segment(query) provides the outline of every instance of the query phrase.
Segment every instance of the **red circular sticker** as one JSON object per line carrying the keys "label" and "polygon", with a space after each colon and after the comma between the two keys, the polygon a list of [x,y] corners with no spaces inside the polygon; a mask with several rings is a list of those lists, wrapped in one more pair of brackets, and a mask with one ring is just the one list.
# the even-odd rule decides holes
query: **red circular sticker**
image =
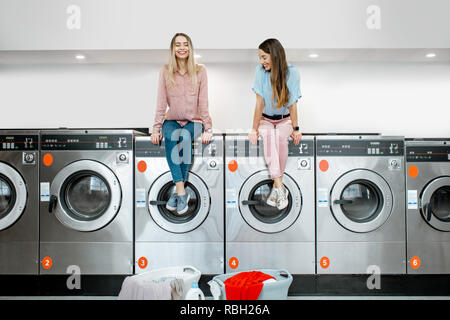
{"label": "red circular sticker", "polygon": [[235,269],[238,268],[239,262],[239,261],[236,257],[232,257],[231,259],[230,257],[229,264],[229,265],[231,269]]}
{"label": "red circular sticker", "polygon": [[228,164],[228,168],[231,172],[235,172],[237,170],[238,166],[237,161],[235,160],[231,160]]}
{"label": "red circular sticker", "polygon": [[421,261],[419,257],[415,256],[411,258],[410,264],[413,269],[418,269],[420,267]]}
{"label": "red circular sticker", "polygon": [[321,160],[319,164],[319,168],[322,172],[326,172],[329,168],[329,164],[327,160]]}
{"label": "red circular sticker", "polygon": [[47,256],[48,257],[44,257],[42,261],[42,265],[44,269],[49,270],[52,266],[52,260],[51,258]]}
{"label": "red circular sticker", "polygon": [[148,261],[147,258],[143,257],[141,257],[140,259],[139,257],[138,264],[141,269],[145,269],[148,265]]}
{"label": "red circular sticker", "polygon": [[142,173],[146,171],[147,167],[147,165],[145,161],[142,160],[138,162],[137,167],[138,171]]}
{"label": "red circular sticker", "polygon": [[328,257],[325,256],[321,258],[320,262],[320,266],[324,269],[328,268],[330,264],[330,261]]}
{"label": "red circular sticker", "polygon": [[53,162],[53,156],[49,153],[48,153],[43,156],[43,162],[45,166],[51,166]]}
{"label": "red circular sticker", "polygon": [[411,178],[416,178],[418,174],[419,170],[418,169],[415,165],[411,165],[408,170],[408,173]]}

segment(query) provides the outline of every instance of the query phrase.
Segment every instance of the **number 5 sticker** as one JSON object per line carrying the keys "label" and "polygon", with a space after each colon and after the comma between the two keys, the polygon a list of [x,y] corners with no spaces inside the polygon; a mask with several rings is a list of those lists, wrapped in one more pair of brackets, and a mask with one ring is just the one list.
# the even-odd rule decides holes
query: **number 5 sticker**
{"label": "number 5 sticker", "polygon": [[330,263],[330,261],[328,257],[325,256],[321,258],[320,262],[320,266],[324,269],[328,268]]}

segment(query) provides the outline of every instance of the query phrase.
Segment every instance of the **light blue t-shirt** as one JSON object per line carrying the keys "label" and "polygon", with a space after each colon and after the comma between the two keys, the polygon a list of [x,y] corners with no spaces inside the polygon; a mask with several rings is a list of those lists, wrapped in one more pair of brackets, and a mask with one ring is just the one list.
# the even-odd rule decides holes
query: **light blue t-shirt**
{"label": "light blue t-shirt", "polygon": [[288,103],[282,107],[278,109],[273,108],[278,104],[275,97],[272,106],[272,89],[270,79],[270,73],[263,68],[261,64],[259,64],[256,69],[254,83],[252,88],[255,93],[259,95],[264,98],[265,105],[263,113],[270,115],[285,115],[289,113],[287,108],[295,102],[301,97],[300,86],[300,79],[298,70],[296,67],[289,64],[288,67],[287,85],[290,95],[290,99]]}

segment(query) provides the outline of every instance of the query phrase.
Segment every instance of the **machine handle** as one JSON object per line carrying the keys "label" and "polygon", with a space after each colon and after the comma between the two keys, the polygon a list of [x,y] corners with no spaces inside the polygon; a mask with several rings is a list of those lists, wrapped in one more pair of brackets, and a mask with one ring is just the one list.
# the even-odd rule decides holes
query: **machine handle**
{"label": "machine handle", "polygon": [[338,200],[334,200],[334,204],[352,204],[353,202],[353,200],[346,200],[340,199]]}
{"label": "machine handle", "polygon": [[149,203],[152,205],[164,205],[168,202],[164,201],[161,201],[151,200]]}
{"label": "machine handle", "polygon": [[52,213],[53,211],[56,207],[57,201],[57,197],[55,195],[51,195],[50,197],[49,206],[49,213]]}
{"label": "machine handle", "polygon": [[431,207],[431,203],[429,203],[424,206],[424,211],[426,218],[427,221],[430,221],[431,219],[432,210]]}
{"label": "machine handle", "polygon": [[245,205],[256,205],[260,204],[260,202],[255,200],[246,200],[242,201],[242,204]]}

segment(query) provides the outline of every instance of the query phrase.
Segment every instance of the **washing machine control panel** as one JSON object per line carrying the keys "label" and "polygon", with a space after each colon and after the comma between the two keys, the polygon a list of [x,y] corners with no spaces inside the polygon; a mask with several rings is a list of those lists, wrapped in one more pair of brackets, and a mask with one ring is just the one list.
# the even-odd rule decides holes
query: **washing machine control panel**
{"label": "washing machine control panel", "polygon": [[407,162],[450,162],[450,141],[445,141],[440,145],[418,146],[406,146],[406,158]]}
{"label": "washing machine control panel", "polygon": [[0,135],[0,151],[27,151],[38,150],[38,135]]}
{"label": "washing machine control panel", "polygon": [[[223,154],[223,142],[221,138],[217,139],[213,138],[209,144],[203,144],[199,138],[192,144],[194,156],[202,156],[206,158],[221,158]],[[165,157],[166,150],[165,149],[165,143],[164,138],[160,143],[160,145],[156,145],[151,142],[150,137],[145,139],[137,139],[135,149],[136,157]],[[214,166],[214,163],[211,164]]]}
{"label": "washing machine control panel", "polygon": [[317,140],[317,156],[362,156],[366,157],[391,156],[400,156],[404,155],[404,140]]}
{"label": "washing machine control panel", "polygon": [[93,134],[79,135],[69,135],[41,135],[41,149],[44,150],[132,150],[133,143],[133,139],[132,135],[122,135],[118,134],[98,135]]}

